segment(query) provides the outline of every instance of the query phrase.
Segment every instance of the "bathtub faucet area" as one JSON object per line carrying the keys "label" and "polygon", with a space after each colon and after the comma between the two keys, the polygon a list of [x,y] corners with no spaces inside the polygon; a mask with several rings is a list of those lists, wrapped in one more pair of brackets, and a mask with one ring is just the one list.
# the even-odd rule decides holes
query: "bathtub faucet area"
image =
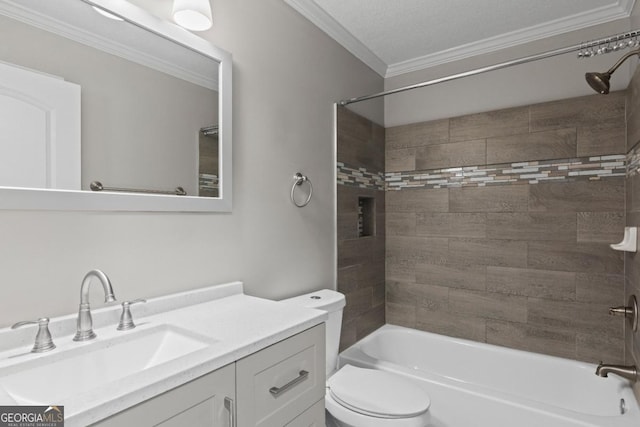
{"label": "bathtub faucet area", "polygon": [[637,369],[635,365],[630,366],[618,365],[612,365],[604,364],[600,362],[596,370],[596,375],[603,377],[608,377],[609,373],[615,374],[629,380],[634,382],[639,380],[640,376]]}

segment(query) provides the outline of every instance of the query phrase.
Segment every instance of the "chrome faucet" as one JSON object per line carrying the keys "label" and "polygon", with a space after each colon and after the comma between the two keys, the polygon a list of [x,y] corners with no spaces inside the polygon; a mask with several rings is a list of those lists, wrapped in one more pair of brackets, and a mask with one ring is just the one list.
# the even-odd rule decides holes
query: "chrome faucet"
{"label": "chrome faucet", "polygon": [[81,289],[79,311],[77,321],[77,331],[73,339],[75,341],[84,341],[92,339],[96,337],[96,335],[93,331],[92,326],[92,320],[89,302],[89,286],[94,276],[101,281],[105,295],[105,303],[116,301],[111,283],[105,273],[96,269],[88,272],[85,276],[82,282]]}
{"label": "chrome faucet", "polygon": [[640,380],[640,374],[637,369],[635,365],[631,366],[615,365],[607,365],[600,362],[596,370],[596,375],[603,377],[608,377],[609,373],[615,374],[629,380],[634,382]]}

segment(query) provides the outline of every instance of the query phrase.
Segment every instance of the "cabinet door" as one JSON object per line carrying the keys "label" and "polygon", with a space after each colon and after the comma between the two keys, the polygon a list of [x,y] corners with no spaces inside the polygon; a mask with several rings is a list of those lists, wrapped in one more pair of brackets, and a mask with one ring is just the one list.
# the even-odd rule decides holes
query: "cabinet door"
{"label": "cabinet door", "polygon": [[134,406],[95,424],[102,427],[113,426],[113,427],[132,426],[140,427],[149,426],[176,427],[232,427],[231,420],[233,415],[235,396],[235,365],[231,364],[174,389]]}
{"label": "cabinet door", "polygon": [[280,427],[286,425],[322,399],[325,393],[325,327],[323,323],[264,349],[236,362],[237,399],[238,427]]}
{"label": "cabinet door", "polygon": [[285,427],[325,427],[325,408],[324,399],[322,399],[302,414],[286,425]]}

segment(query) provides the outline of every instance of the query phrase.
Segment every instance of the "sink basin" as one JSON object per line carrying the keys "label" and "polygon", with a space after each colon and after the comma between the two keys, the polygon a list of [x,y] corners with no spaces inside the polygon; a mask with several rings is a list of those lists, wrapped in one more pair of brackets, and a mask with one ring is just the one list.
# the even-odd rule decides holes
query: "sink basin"
{"label": "sink basin", "polygon": [[217,341],[170,325],[160,325],[154,327],[123,334],[109,339],[97,340],[81,345],[81,347],[59,352],[54,351],[42,357],[14,365],[0,370],[0,388],[19,405],[40,405],[59,404],[67,398],[75,396],[168,362],[202,349]]}

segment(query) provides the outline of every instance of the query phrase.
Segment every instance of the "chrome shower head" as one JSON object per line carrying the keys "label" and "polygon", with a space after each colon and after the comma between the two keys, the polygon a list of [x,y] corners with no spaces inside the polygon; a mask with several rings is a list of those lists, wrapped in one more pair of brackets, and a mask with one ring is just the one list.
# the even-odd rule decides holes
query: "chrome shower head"
{"label": "chrome shower head", "polygon": [[611,74],[609,73],[590,72],[585,74],[585,78],[588,84],[597,92],[601,94],[608,94],[610,90],[610,80]]}
{"label": "chrome shower head", "polygon": [[613,67],[606,72],[602,73],[596,72],[590,72],[585,74],[585,78],[588,84],[597,92],[601,94],[608,94],[610,90],[610,77],[625,60],[634,55],[640,55],[640,49],[637,49],[626,54],[622,57],[615,63]]}

